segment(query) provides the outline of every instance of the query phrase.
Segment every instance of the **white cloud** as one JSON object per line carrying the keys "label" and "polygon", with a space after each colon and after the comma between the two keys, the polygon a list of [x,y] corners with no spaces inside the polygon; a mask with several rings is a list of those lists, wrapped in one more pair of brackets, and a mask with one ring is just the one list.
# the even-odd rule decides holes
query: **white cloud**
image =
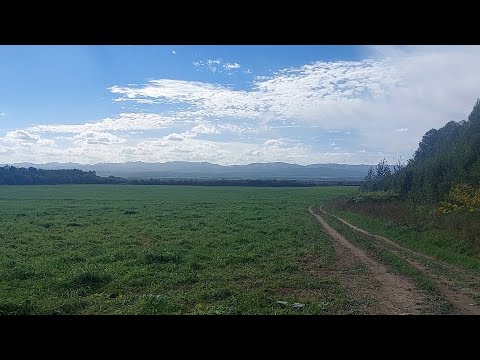
{"label": "white cloud", "polygon": [[118,137],[112,134],[104,132],[96,132],[90,131],[92,132],[86,132],[78,134],[74,136],[74,142],[82,142],[90,145],[94,145],[98,144],[101,145],[105,145],[121,143],[125,143],[127,140],[123,138]]}
{"label": "white cloud", "polygon": [[75,125],[76,124],[41,125],[33,126],[27,129],[32,132],[72,133],[98,132],[115,131],[149,130],[168,128],[178,120],[180,120],[174,116],[176,115],[170,116],[160,114],[144,113],[122,113],[114,118],[107,118],[99,121]]}
{"label": "white cloud", "polygon": [[175,55],[176,53],[176,51],[172,50],[172,54]]}
{"label": "white cloud", "polygon": [[12,148],[7,147],[3,146],[0,145],[0,155],[6,155],[11,153],[12,152]]}
{"label": "white cloud", "polygon": [[222,73],[222,69],[228,71],[227,75],[232,75],[234,71],[238,70],[241,66],[239,63],[233,62],[225,62],[221,59],[217,58],[218,59],[209,59],[205,61],[200,60],[192,62],[193,66],[197,67],[199,69],[203,68],[211,72],[216,73]]}
{"label": "white cloud", "polygon": [[221,70],[220,69],[217,65],[220,65],[222,62],[222,60],[220,59],[209,59],[206,63],[206,68],[207,66],[208,70],[214,73],[215,73]]}
{"label": "white cloud", "polygon": [[4,112],[2,112],[1,114],[0,112],[0,116],[6,116],[8,115]]}
{"label": "white cloud", "polygon": [[172,133],[164,137],[165,140],[176,141],[184,141],[186,139],[185,135],[180,134],[176,133]]}
{"label": "white cloud", "polygon": [[251,128],[247,128],[239,126],[234,124],[228,123],[224,123],[222,124],[218,124],[217,127],[218,128],[220,132],[226,132],[238,134],[253,133],[258,133],[257,129]]}
{"label": "white cloud", "polygon": [[207,63],[208,65],[212,65],[219,64],[223,61],[221,59],[218,59],[214,60],[208,60]]}
{"label": "white cloud", "polygon": [[217,134],[221,132],[215,127],[217,126],[210,124],[200,124],[191,129],[191,132],[199,134]]}
{"label": "white cloud", "polygon": [[[0,146],[13,152],[14,156],[47,156],[69,159],[83,156],[87,161],[117,159],[197,159],[205,161],[237,162],[286,160],[303,163],[329,161],[351,162],[370,160],[374,164],[382,154],[390,161],[394,161],[399,153],[405,158],[410,157],[425,131],[442,126],[448,121],[466,119],[480,91],[477,80],[480,76],[480,46],[383,46],[371,48],[370,58],[357,61],[319,61],[297,67],[286,68],[266,76],[253,77],[250,88],[238,88],[233,85],[174,79],[155,79],[141,85],[114,85],[109,88],[115,97],[115,101],[160,106],[167,103],[170,110],[157,113],[126,112],[109,118],[77,124],[38,125],[9,132],[0,139]],[[244,68],[235,62],[225,62],[221,59],[198,60],[192,64],[200,70],[231,71]],[[332,152],[323,152],[334,139],[328,139],[328,133],[342,133],[349,136]],[[300,136],[304,144],[293,144],[283,138]],[[316,147],[311,147],[307,140],[313,134],[317,137]],[[42,149],[37,152],[24,150],[31,146]],[[53,137],[61,134],[70,134],[62,140]],[[209,135],[207,141],[197,134]],[[140,131],[145,132],[140,136],[131,136]]]}
{"label": "white cloud", "polygon": [[227,70],[235,70],[240,68],[241,66],[240,64],[236,63],[225,63],[223,66],[224,69]]}
{"label": "white cloud", "polygon": [[[286,68],[270,76],[256,77],[251,88],[246,90],[235,89],[225,85],[164,79],[152,81],[141,87],[113,87],[114,92],[121,95],[119,101],[148,101],[184,104],[189,105],[192,112],[202,117],[247,119],[260,121],[263,125],[290,119],[303,126],[315,126],[328,131],[339,131],[351,136],[353,129],[362,142],[382,147],[387,152],[413,153],[423,133],[433,127],[440,127],[448,121],[466,118],[480,92],[476,79],[480,77],[480,46],[422,47],[383,47],[372,47],[372,58],[358,61],[347,61],[315,62],[296,68]],[[408,129],[409,137],[389,137],[384,135],[396,129]]]}
{"label": "white cloud", "polygon": [[278,140],[272,139],[269,140],[265,141],[265,143],[264,144],[268,146],[278,146],[283,144],[284,143]]}
{"label": "white cloud", "polygon": [[39,141],[40,137],[27,131],[23,130],[14,130],[16,131],[9,132],[5,135],[4,139],[7,141],[16,142],[21,142],[34,143]]}

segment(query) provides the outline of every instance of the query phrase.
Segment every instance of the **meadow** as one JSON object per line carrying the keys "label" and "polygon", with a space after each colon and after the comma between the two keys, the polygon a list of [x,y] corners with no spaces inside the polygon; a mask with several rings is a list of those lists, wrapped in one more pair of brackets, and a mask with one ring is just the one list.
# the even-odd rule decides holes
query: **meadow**
{"label": "meadow", "polygon": [[[0,186],[0,314],[339,314],[351,311],[356,305],[339,282],[327,276],[318,276],[318,271],[331,263],[335,256],[331,241],[307,210],[309,205],[322,203],[335,196],[350,194],[356,191],[354,187],[275,188],[174,186],[87,185],[56,185],[52,186]],[[306,305],[300,308],[279,305],[277,301],[297,302]]]}

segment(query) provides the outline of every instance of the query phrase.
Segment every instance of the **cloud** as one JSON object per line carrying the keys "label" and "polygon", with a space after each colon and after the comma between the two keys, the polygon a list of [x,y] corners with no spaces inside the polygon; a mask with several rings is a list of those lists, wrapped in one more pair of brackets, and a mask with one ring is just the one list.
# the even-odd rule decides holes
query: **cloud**
{"label": "cloud", "polygon": [[[267,76],[257,76],[249,89],[237,89],[228,85],[164,79],[154,80],[141,87],[113,87],[115,93],[120,95],[119,101],[147,101],[188,105],[191,113],[211,119],[223,118],[259,121],[263,125],[289,120],[304,127],[315,126],[322,130],[343,132],[348,135],[356,134],[358,142],[369,143],[371,148],[381,147],[386,152],[402,152],[411,156],[424,132],[433,127],[440,127],[451,119],[460,120],[467,116],[480,92],[475,79],[480,77],[480,68],[476,65],[480,60],[480,46],[435,46],[395,47],[371,47],[371,57],[357,61],[318,61],[298,67],[286,68]],[[397,129],[408,129],[409,137],[401,136],[389,138],[386,134]]]}
{"label": "cloud", "polygon": [[[295,69],[286,69],[269,77],[257,77],[250,90],[236,90],[225,85],[166,79],[152,80],[142,88],[114,86],[110,88],[113,93],[123,95],[115,101],[123,101],[188,104],[204,115],[215,116],[227,116],[243,118],[294,119],[305,121],[325,121],[326,117],[338,112],[344,116],[361,105],[363,100],[382,98],[386,95],[388,81],[398,81],[396,74],[387,72],[389,65],[373,60],[355,62],[333,63],[318,62]],[[221,60],[208,60],[207,65],[212,66]]]}
{"label": "cloud", "polygon": [[176,51],[172,50],[172,54],[175,55],[176,53]]}
{"label": "cloud", "polygon": [[[393,161],[401,154],[405,159],[412,155],[424,133],[431,128],[443,126],[448,120],[460,120],[466,118],[480,92],[477,80],[480,76],[480,46],[376,46],[370,47],[366,58],[354,61],[316,61],[299,66],[290,67],[251,78],[250,86],[176,79],[154,79],[142,84],[114,84],[109,88],[116,102],[130,103],[149,109],[169,109],[157,112],[125,112],[108,118],[77,124],[60,124],[38,125],[9,132],[0,139],[0,145],[13,151],[12,156],[41,157],[47,154],[53,158],[72,159],[83,156],[86,161],[117,159],[145,160],[192,159],[230,163],[254,161],[291,161],[301,163],[331,161],[378,163],[379,157],[385,155],[388,161]],[[219,59],[196,60],[192,65],[201,70],[227,73],[241,68],[246,73],[250,71],[236,62]],[[326,153],[334,133],[348,135],[341,142],[342,147]],[[22,149],[30,146],[40,149],[38,153]],[[300,138],[298,143],[285,140],[287,138]],[[145,132],[140,136],[132,136],[139,131]],[[63,140],[54,137],[64,136]]]}
{"label": "cloud", "polygon": [[9,132],[6,134],[4,138],[6,141],[17,142],[35,143],[39,141],[40,137],[27,131],[23,130],[14,130],[16,131]]}
{"label": "cloud", "polygon": [[199,134],[215,134],[220,133],[220,132],[215,125],[209,124],[200,124],[191,129],[191,132]]}
{"label": "cloud", "polygon": [[228,72],[227,75],[232,75],[234,71],[238,70],[242,66],[236,62],[226,62],[222,59],[216,58],[218,59],[209,59],[205,61],[200,60],[192,62],[192,65],[200,69],[204,69],[214,73],[223,73],[222,69]]}
{"label": "cloud", "polygon": [[174,116],[170,116],[161,114],[145,113],[122,113],[114,118],[107,118],[99,121],[82,124],[69,124],[47,125],[40,125],[29,127],[28,130],[32,132],[70,133],[100,132],[117,131],[151,130],[158,129],[168,128],[178,120],[181,120]]}
{"label": "cloud", "polygon": [[112,134],[104,132],[85,132],[74,136],[74,142],[82,142],[91,145],[97,145],[95,144],[104,145],[108,145],[112,144],[125,143],[127,140],[123,138],[120,138]]}
{"label": "cloud", "polygon": [[6,116],[8,115],[4,112],[2,112],[1,114],[0,112],[0,116]]}
{"label": "cloud", "polygon": [[241,66],[240,64],[236,63],[226,63],[222,65],[225,70],[235,70],[240,68]]}
{"label": "cloud", "polygon": [[250,134],[254,134],[259,132],[257,128],[248,128],[229,123],[222,123],[224,124],[219,124],[216,126],[219,131],[225,133],[225,132],[238,134],[240,135],[249,133]]}
{"label": "cloud", "polygon": [[265,141],[265,143],[264,144],[268,146],[278,146],[283,144],[284,143],[278,140],[272,139],[269,140]]}
{"label": "cloud", "polygon": [[0,155],[7,155],[11,153],[12,153],[12,148],[7,147],[3,146],[0,145]]}
{"label": "cloud", "polygon": [[220,69],[217,65],[219,65],[223,62],[222,61],[221,59],[217,59],[213,60],[211,59],[206,62],[206,66],[208,69],[210,71],[214,73],[215,73],[221,70]]}
{"label": "cloud", "polygon": [[186,139],[185,135],[180,134],[176,133],[172,133],[164,137],[165,140],[174,141],[184,141]]}
{"label": "cloud", "polygon": [[223,61],[221,59],[217,59],[215,60],[209,60],[208,59],[207,64],[211,66],[212,65],[219,64]]}

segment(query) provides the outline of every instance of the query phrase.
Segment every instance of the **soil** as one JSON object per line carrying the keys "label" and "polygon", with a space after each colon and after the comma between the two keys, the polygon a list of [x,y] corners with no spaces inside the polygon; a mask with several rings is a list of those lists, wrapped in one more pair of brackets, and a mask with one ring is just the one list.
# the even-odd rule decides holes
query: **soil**
{"label": "soil", "polygon": [[[311,206],[308,210],[321,224],[325,232],[335,240],[333,244],[337,255],[337,259],[330,270],[326,270],[343,284],[361,303],[365,304],[362,313],[369,314],[421,314],[421,306],[425,301],[425,295],[414,284],[412,280],[404,276],[390,272],[388,268],[351,242],[340,234],[326,222],[322,216],[314,213]],[[366,271],[355,274],[355,270],[362,266],[366,266]]]}
{"label": "soil", "polygon": [[[463,314],[480,315],[480,306],[474,298],[474,294],[480,289],[480,281],[478,275],[444,262],[440,260],[402,246],[388,238],[379,235],[373,234],[350,223],[343,219],[332,214],[329,214],[356,231],[375,239],[382,248],[391,252],[408,262],[411,266],[420,271],[431,279],[437,286],[442,295],[453,305],[454,309],[453,314]],[[320,211],[327,215],[327,212],[320,207]],[[456,278],[452,281],[452,274]],[[440,269],[443,271],[435,271],[435,269]]]}
{"label": "soil", "polygon": [[[417,288],[410,278],[390,272],[388,267],[360,248],[339,233],[327,223],[324,216],[313,212],[311,205],[308,210],[321,224],[325,232],[335,240],[333,244],[337,256],[331,268],[321,270],[337,278],[350,292],[350,296],[357,300],[356,311],[365,314],[421,314],[423,306],[427,301],[425,292]],[[345,220],[332,214],[328,214],[321,206],[318,210],[325,215],[331,215],[352,229],[371,238],[382,249],[390,252],[404,260],[435,283],[442,296],[452,304],[454,314],[480,314],[480,307],[474,297],[480,287],[480,283],[477,275],[430,256],[405,247],[383,236],[373,234],[352,224]],[[355,271],[364,267],[366,271]]]}

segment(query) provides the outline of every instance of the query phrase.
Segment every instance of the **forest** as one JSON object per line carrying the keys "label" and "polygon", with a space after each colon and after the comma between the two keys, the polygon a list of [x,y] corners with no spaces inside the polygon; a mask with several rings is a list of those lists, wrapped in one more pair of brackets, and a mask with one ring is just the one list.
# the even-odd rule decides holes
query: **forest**
{"label": "forest", "polygon": [[123,183],[127,181],[121,178],[113,177],[101,177],[96,175],[95,171],[89,171],[87,172],[76,169],[52,170],[37,169],[33,167],[25,168],[19,168],[7,165],[0,168],[0,185],[43,185],[66,184],[108,184]]}
{"label": "forest", "polygon": [[444,231],[457,239],[450,246],[459,247],[468,242],[467,248],[473,246],[471,253],[477,253],[480,247],[480,99],[478,99],[467,120],[449,122],[439,129],[432,129],[426,132],[413,156],[406,164],[399,160],[392,171],[385,159],[381,160],[377,166],[369,169],[359,192],[348,197],[336,200],[336,204],[342,209],[388,221],[396,226],[407,226],[419,231]]}
{"label": "forest", "polygon": [[[370,169],[360,190],[366,191],[384,191],[388,192],[384,197],[394,197],[428,203],[436,203],[450,199],[457,202],[472,203],[472,211],[477,211],[480,203],[480,100],[479,98],[467,119],[457,122],[451,121],[441,128],[427,131],[420,142],[418,148],[411,159],[405,165],[400,161],[395,165],[392,173],[384,158],[375,168]],[[465,193],[463,197],[460,193]]]}
{"label": "forest", "polygon": [[268,179],[195,179],[189,178],[129,179],[111,176],[105,177],[97,176],[95,171],[84,171],[77,169],[47,170],[32,167],[26,168],[19,168],[7,165],[0,168],[0,185],[46,185],[69,184],[118,184],[141,185],[186,185],[209,186],[247,186],[270,187],[300,187],[323,186],[358,186],[362,182],[349,180],[341,181],[330,181],[324,180],[320,181],[306,180]]}

